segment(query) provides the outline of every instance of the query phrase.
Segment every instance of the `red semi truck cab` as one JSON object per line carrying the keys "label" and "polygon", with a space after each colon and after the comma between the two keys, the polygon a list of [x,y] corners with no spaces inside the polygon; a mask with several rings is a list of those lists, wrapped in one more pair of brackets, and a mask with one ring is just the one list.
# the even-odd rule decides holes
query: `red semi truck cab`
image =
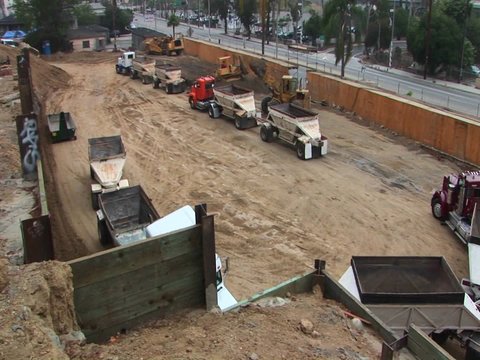
{"label": "red semi truck cab", "polygon": [[197,79],[193,85],[192,84],[191,89],[188,95],[189,99],[189,103],[192,109],[205,110],[207,109],[210,102],[214,98],[214,94],[213,89],[215,85],[215,78],[212,76],[205,76]]}

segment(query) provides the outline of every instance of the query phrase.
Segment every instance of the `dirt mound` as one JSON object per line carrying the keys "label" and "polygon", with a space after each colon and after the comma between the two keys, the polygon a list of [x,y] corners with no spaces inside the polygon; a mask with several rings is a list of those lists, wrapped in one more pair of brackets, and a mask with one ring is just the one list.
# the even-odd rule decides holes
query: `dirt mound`
{"label": "dirt mound", "polygon": [[80,332],[76,323],[73,302],[73,290],[71,280],[72,276],[69,265],[57,262],[45,262],[32,264],[22,267],[9,267],[9,282],[0,295],[0,337],[2,344],[2,357],[7,358],[28,358],[34,353],[36,358],[53,359],[69,358],[63,352],[65,344],[75,341],[83,341],[83,336]]}

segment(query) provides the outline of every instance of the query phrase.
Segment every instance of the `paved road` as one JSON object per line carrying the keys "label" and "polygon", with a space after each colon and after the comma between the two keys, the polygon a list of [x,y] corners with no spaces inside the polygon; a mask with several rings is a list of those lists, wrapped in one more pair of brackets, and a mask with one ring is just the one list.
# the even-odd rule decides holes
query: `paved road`
{"label": "paved road", "polygon": [[[469,116],[477,120],[480,115],[480,91],[471,86],[443,81],[437,81],[430,79],[424,80],[422,76],[403,71],[380,66],[364,66],[356,56],[346,65],[345,77],[349,79],[364,82],[376,87],[393,92],[406,97],[419,100],[434,106]],[[264,56],[286,60],[298,68],[298,72],[294,69],[292,75],[296,75],[304,79],[307,69],[312,69],[338,75],[340,74],[340,65],[335,66],[335,56],[330,52],[305,53],[289,50],[287,45],[272,43],[265,45]],[[248,40],[239,36],[225,35],[222,29],[210,29],[182,23],[180,26],[176,27],[176,31],[186,35],[190,26],[193,31],[192,37],[217,43],[233,48],[246,50],[261,55],[261,42],[257,39]],[[134,25],[150,28],[168,34],[172,34],[172,28],[167,27],[165,19],[150,17],[145,18],[142,14],[135,14]]]}

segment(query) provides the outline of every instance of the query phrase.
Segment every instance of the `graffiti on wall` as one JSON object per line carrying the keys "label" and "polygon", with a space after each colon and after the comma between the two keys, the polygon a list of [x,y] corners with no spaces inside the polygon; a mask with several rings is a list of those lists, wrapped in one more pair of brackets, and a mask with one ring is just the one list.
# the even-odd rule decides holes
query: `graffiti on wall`
{"label": "graffiti on wall", "polygon": [[38,130],[37,119],[35,114],[30,114],[28,115],[23,115],[17,116],[16,120],[18,139],[20,150],[22,170],[25,178],[32,179],[36,178],[37,162],[40,158],[39,137]]}

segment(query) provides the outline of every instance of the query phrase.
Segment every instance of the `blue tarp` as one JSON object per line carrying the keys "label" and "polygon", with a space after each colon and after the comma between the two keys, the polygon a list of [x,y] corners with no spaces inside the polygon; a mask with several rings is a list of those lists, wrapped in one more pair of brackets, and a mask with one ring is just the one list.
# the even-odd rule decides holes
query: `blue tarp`
{"label": "blue tarp", "polygon": [[7,31],[2,35],[2,39],[9,39],[24,38],[26,35],[26,33],[21,30],[16,30],[14,31]]}

